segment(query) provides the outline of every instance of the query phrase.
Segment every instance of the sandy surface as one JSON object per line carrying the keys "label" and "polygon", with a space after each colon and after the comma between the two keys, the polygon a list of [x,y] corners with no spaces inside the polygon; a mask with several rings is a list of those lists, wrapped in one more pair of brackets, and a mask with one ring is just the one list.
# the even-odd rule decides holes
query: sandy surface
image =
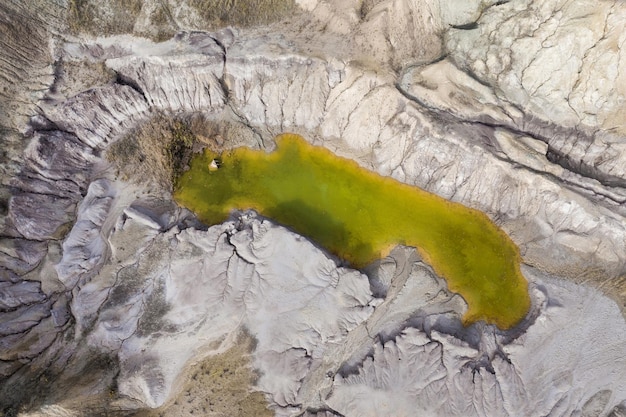
{"label": "sandy surface", "polygon": [[251,389],[258,376],[250,366],[251,354],[255,344],[254,340],[249,334],[241,333],[233,347],[224,353],[212,356],[192,364],[186,372],[180,377],[182,389],[178,395],[166,405],[154,410],[146,410],[136,413],[133,417],[178,417],[195,416],[218,417],[267,417],[275,415],[268,408],[263,394]]}

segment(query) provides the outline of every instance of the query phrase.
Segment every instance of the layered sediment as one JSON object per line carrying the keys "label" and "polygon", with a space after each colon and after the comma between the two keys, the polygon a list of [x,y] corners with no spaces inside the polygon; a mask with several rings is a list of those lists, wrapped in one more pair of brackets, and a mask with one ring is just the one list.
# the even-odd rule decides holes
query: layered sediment
{"label": "layered sediment", "polygon": [[[0,245],[0,404],[7,415],[23,412],[44,414],[118,412],[166,405],[177,397],[183,373],[196,360],[229,351],[243,330],[256,340],[249,362],[260,376],[251,389],[261,392],[275,415],[399,415],[420,410],[429,415],[616,415],[626,407],[624,295],[626,224],[624,220],[624,76],[621,25],[626,8],[619,2],[474,2],[458,9],[435,2],[392,0],[360,4],[303,1],[296,21],[265,27],[204,32],[182,31],[166,42],[156,43],[125,35],[107,38],[66,38],[55,7],[47,6],[36,12],[12,4],[0,8],[0,21],[11,33],[15,16],[36,26],[36,19],[49,22],[24,44],[3,37],[1,74],[17,93],[1,93],[3,109],[2,241]],[[467,306],[411,249],[399,248],[364,273],[349,269],[304,238],[252,213],[239,213],[226,223],[208,228],[171,202],[169,192],[117,179],[105,155],[107,147],[157,115],[167,114],[180,119],[200,114],[212,123],[236,125],[231,134],[208,139],[225,147],[246,145],[271,150],[275,134],[292,130],[368,168],[486,212],[520,247],[534,305],[525,321],[509,332],[481,324],[465,328],[459,322]],[[87,85],[73,91],[76,76]],[[29,73],[24,62],[39,63]],[[41,46],[54,39],[54,49]]]}

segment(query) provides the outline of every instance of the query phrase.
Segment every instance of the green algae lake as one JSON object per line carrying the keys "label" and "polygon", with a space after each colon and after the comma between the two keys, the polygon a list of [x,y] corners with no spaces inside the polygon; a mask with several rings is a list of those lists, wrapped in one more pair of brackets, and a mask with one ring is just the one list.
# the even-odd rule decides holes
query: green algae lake
{"label": "green algae lake", "polygon": [[[277,148],[273,153],[241,147],[218,154],[208,150],[194,157],[190,169],[179,178],[174,196],[177,202],[195,212],[201,220],[210,225],[225,221],[233,209],[252,209],[312,240],[357,268],[362,268],[377,259],[386,256],[396,244],[414,246],[440,277],[446,278],[449,289],[462,295],[470,307],[463,320],[466,325],[482,320],[504,329],[514,327],[528,312],[530,304],[527,283],[520,270],[520,255],[517,246],[484,213],[444,199],[420,189],[366,170],[353,161],[336,156],[327,149],[310,145],[298,135],[285,134],[277,137]],[[215,159],[221,162],[219,169],[211,165]]]}

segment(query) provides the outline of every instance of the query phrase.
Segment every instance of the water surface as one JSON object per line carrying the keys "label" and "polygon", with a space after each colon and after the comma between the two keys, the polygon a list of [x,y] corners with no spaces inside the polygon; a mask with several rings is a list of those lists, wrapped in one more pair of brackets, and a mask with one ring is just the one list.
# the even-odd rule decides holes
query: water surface
{"label": "water surface", "polygon": [[[496,324],[501,328],[511,328],[524,317],[530,306],[527,283],[520,270],[520,255],[517,247],[485,214],[427,192],[366,170],[353,161],[338,157],[325,148],[312,146],[298,135],[287,134],[277,137],[277,150],[271,153],[242,147],[218,154],[208,150],[192,159],[191,168],[178,181],[175,198],[179,203],[193,211],[207,224],[217,224],[226,220],[233,209],[253,209],[311,239],[359,269],[384,256],[397,244],[414,246],[439,275],[446,279],[450,290],[460,293],[468,303],[469,309],[463,320],[467,324],[480,320]],[[220,169],[209,169],[214,160],[220,161]]]}

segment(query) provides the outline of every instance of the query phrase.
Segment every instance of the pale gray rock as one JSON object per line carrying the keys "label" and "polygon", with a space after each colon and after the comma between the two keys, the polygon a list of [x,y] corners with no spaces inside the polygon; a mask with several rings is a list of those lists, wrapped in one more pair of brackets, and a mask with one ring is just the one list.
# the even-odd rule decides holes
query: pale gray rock
{"label": "pale gray rock", "polygon": [[525,115],[524,120],[516,123],[519,128],[539,137],[550,145],[549,155],[551,159],[567,168],[596,179],[606,185],[623,186],[626,175],[624,168],[624,105],[626,95],[624,73],[620,69],[626,61],[626,55],[621,48],[624,42],[623,23],[626,10],[620,2],[604,1],[598,3],[553,1],[544,2],[526,1],[512,1],[487,9],[474,29],[449,31],[446,43],[452,58],[457,65],[491,87],[500,98],[523,111]]}
{"label": "pale gray rock", "polygon": [[484,9],[496,3],[496,0],[474,0],[470,1],[454,0],[443,0],[439,2],[440,13],[441,19],[443,24],[454,27],[471,27],[481,16]]}
{"label": "pale gray rock", "polygon": [[0,31],[3,35],[0,41],[0,73],[3,88],[0,88],[0,125],[21,131],[25,130],[27,121],[35,112],[37,101],[42,98],[54,80],[54,59],[50,50],[50,37],[52,33],[58,33],[63,25],[64,11],[60,4],[50,1],[35,1],[27,4],[20,1],[9,0],[0,4]]}
{"label": "pale gray rock", "polygon": [[250,124],[261,127],[286,129],[301,127],[312,130],[318,127],[324,114],[324,107],[329,87],[328,64],[322,60],[301,56],[293,53],[288,43],[280,39],[275,42],[268,42],[268,37],[235,44],[228,50],[224,72],[224,81],[228,91],[230,102],[236,113],[242,116]]}
{"label": "pale gray rock", "polygon": [[[277,133],[286,129],[318,134],[332,149],[331,141],[341,138],[340,154],[359,155],[361,162],[384,174],[409,182],[491,213],[527,252],[528,261],[556,272],[563,266],[559,257],[552,261],[539,259],[547,246],[557,244],[561,253],[587,254],[573,269],[585,274],[597,267],[613,275],[622,270],[624,261],[617,255],[622,252],[623,240],[619,238],[602,243],[601,250],[576,237],[555,236],[554,221],[543,216],[554,195],[550,179],[533,173],[537,166],[529,165],[529,171],[522,176],[517,169],[499,162],[499,155],[484,154],[507,133],[488,136],[477,143],[482,147],[466,147],[464,135],[483,135],[487,132],[477,131],[450,134],[449,129],[443,130],[396,90],[393,79],[333,60],[329,61],[302,57],[287,41],[267,35],[265,37],[235,41],[229,46],[224,67],[224,84],[227,88],[230,106],[239,117],[259,129]],[[513,117],[521,117],[514,107],[505,105],[489,89],[448,64],[449,70],[442,70],[439,63],[429,73],[448,75],[436,85],[455,79],[469,102],[492,103],[489,111],[482,105],[468,114],[467,106],[459,106],[456,101],[437,102],[443,91],[424,97],[424,89],[410,92],[422,104],[434,104],[439,111],[455,108],[459,119],[483,123]],[[221,54],[210,37],[198,46],[183,36],[177,41],[178,45],[190,42],[181,56],[194,83],[178,86],[171,102],[153,98],[157,110],[182,108],[178,97],[198,98],[188,100],[192,109],[213,108],[210,98],[216,95],[197,92],[207,71],[200,61],[193,65],[197,51]],[[612,205],[623,200],[623,193],[552,164],[541,154],[537,158],[546,172],[564,178],[586,196],[597,197]],[[145,57],[109,59],[109,65],[118,69],[130,84],[138,86],[145,82],[147,72],[137,73],[132,68],[153,68]],[[624,227],[621,220],[596,228],[597,208],[583,202],[576,207],[587,220],[586,235],[591,229],[599,242]],[[473,155],[454,170],[445,168],[469,152]],[[558,229],[576,231],[577,225],[569,222]],[[484,181],[491,178],[504,178],[496,187]],[[141,91],[149,97],[155,86],[142,86]],[[558,212],[569,211],[571,204],[567,203]],[[448,96],[458,93],[448,86]],[[160,98],[164,93],[160,86],[156,91]],[[164,50],[150,45],[152,52]],[[172,46],[166,46],[167,54],[171,54]],[[452,144],[443,147],[441,140]],[[505,109],[510,115],[497,113]],[[150,62],[161,62],[151,57]],[[529,194],[539,197],[525,198]]]}
{"label": "pale gray rock", "polygon": [[354,329],[348,336],[343,344],[335,347],[324,357],[318,368],[308,374],[299,393],[299,400],[313,409],[324,409],[330,407],[325,400],[333,394],[335,375],[352,374],[365,358],[371,356],[372,342],[376,340],[392,340],[410,323],[420,326],[430,332],[432,326],[438,322],[453,323],[451,327],[460,327],[460,318],[467,308],[465,302],[457,295],[450,294],[444,282],[435,276],[427,265],[422,262],[414,249],[398,247],[378,265],[372,266],[369,272],[370,276],[379,277],[383,274],[387,276],[389,284],[385,290],[384,301],[380,301],[372,314],[364,324]]}
{"label": "pale gray rock", "polygon": [[[138,202],[123,211],[107,240],[112,259],[100,269],[100,279],[83,280],[71,309],[81,323],[82,334],[91,348],[116,355],[121,369],[117,381],[122,398],[117,406],[160,405],[176,390],[173,385],[191,358],[221,352],[236,340],[230,336],[243,326],[257,339],[253,365],[262,372],[256,388],[266,393],[277,415],[296,415],[305,410],[327,410],[345,415],[402,415],[420,408],[432,415],[517,415],[516,410],[545,411],[559,403],[566,415],[596,396],[603,386],[613,386],[625,376],[622,369],[607,376],[607,367],[624,354],[625,324],[616,306],[597,301],[598,292],[525,271],[535,281],[533,293],[535,309],[525,324],[512,332],[499,332],[489,326],[462,327],[459,320],[466,307],[461,298],[448,292],[444,282],[432,274],[412,249],[398,249],[371,272],[385,300],[373,298],[369,280],[362,274],[342,268],[307,241],[248,212],[209,230],[164,228],[154,220],[164,216],[149,210],[150,204]],[[99,230],[105,218],[119,212],[116,188],[101,182],[93,184],[81,208],[77,225],[89,218],[92,229]],[[552,369],[555,352],[561,352],[565,364],[576,354],[585,385],[578,384],[576,376],[567,380],[562,401],[548,388],[529,388],[532,382],[551,385],[558,376],[540,369]],[[582,325],[598,343],[593,351],[579,357],[587,339],[576,337]],[[615,406],[624,393],[618,390],[603,403],[603,412]],[[18,324],[27,327],[37,320],[25,314]],[[100,208],[103,198],[112,198],[116,207]],[[601,315],[606,323],[600,328],[593,320]],[[532,372],[521,364],[534,363]],[[562,337],[551,339],[557,328]]]}
{"label": "pale gray rock", "polygon": [[222,79],[225,54],[224,46],[215,38],[205,33],[180,34],[176,43],[193,50],[188,54],[182,56],[179,51],[172,51],[172,55],[165,55],[141,57],[131,56],[107,60],[107,66],[113,69],[124,80],[131,80],[142,93],[149,106],[164,111],[177,112],[192,112],[218,110],[225,106],[225,97],[220,81]]}
{"label": "pale gray rock", "polygon": [[[368,278],[358,273],[340,269],[307,241],[267,222],[242,218],[239,226],[230,223],[204,231],[188,229],[182,232],[176,227],[163,231],[148,219],[164,218],[163,214],[150,212],[146,203],[125,210],[108,240],[111,261],[100,268],[98,260],[106,250],[97,238],[107,223],[104,219],[118,213],[118,199],[113,200],[115,187],[101,181],[91,184],[87,197],[81,205],[76,225],[64,245],[64,255],[57,267],[59,278],[68,287],[74,286],[71,313],[77,320],[76,344],[87,334],[89,350],[97,349],[103,355],[118,352],[121,373],[118,382],[122,394],[143,404],[157,406],[171,394],[172,385],[191,358],[203,352],[203,347],[212,340],[218,341],[245,325],[258,339],[256,356],[265,375],[259,382],[275,399],[277,404],[287,405],[294,400],[299,385],[314,358],[321,357],[327,344],[340,344],[343,337],[372,311]],[[35,357],[57,337],[48,324],[63,326],[71,314],[61,306],[54,307],[40,303],[26,311],[16,311],[2,322],[11,324],[12,333],[34,327],[40,341],[25,352],[23,343],[32,340],[23,336],[2,338],[5,349],[4,361],[12,360],[11,351]],[[275,243],[284,241],[283,254],[296,248],[309,253],[284,259],[275,257]],[[80,351],[74,361],[67,365],[65,372],[71,374],[83,360]],[[89,239],[90,258],[80,260],[86,253],[80,250],[80,239]],[[233,341],[228,339],[221,343],[226,346]],[[316,331],[301,333],[307,327]],[[51,313],[48,322],[41,320]]]}
{"label": "pale gray rock", "polygon": [[0,287],[2,290],[0,293],[0,309],[7,310],[24,305],[29,305],[43,301],[45,299],[45,295],[41,292],[40,283],[29,281],[25,281],[14,283],[8,282],[4,282],[0,283]]}
{"label": "pale gray rock", "polygon": [[[533,170],[541,171],[558,178],[590,195],[601,198],[617,210],[622,211],[618,205],[624,201],[623,189],[598,181],[593,173],[583,171],[579,173],[570,171],[555,163],[551,146],[553,139],[534,136],[524,136],[523,131],[525,124],[524,114],[520,109],[497,97],[493,90],[458,68],[448,59],[429,65],[409,68],[402,76],[399,87],[405,94],[422,105],[446,115],[452,115],[461,120],[486,125],[503,127],[496,130],[497,144],[508,158]],[[527,135],[534,135],[531,128]]]}
{"label": "pale gray rock", "polygon": [[305,417],[336,417],[338,414],[332,411],[325,410],[321,411],[312,411],[308,410],[302,415]]}
{"label": "pale gray rock", "polygon": [[[460,18],[453,16],[459,12],[449,12],[453,8],[443,2],[424,0],[385,0],[381,1],[371,0],[361,1],[323,0],[298,0],[297,3],[313,17],[318,25],[317,32],[309,43],[315,45],[315,36],[326,37],[325,42],[334,44],[335,50],[331,51],[326,48],[325,55],[343,59],[353,59],[368,65],[372,64],[386,68],[397,69],[405,65],[432,61],[442,55],[442,44],[441,33],[448,21]],[[443,3],[446,13],[444,17],[439,3]]]}
{"label": "pale gray rock", "polygon": [[[569,266],[571,273],[586,275],[596,266],[613,277],[622,273],[625,264],[623,259],[625,222],[622,217],[592,204],[597,194],[612,207],[623,200],[623,192],[602,185],[592,179],[568,172],[548,161],[544,155],[536,155],[548,173],[559,174],[557,178],[545,177],[531,164],[526,172],[502,161],[502,154],[497,152],[498,136],[489,129],[452,122],[445,126],[421,110],[412,96],[406,97],[402,81],[398,92],[392,78],[355,67],[312,59],[305,60],[293,55],[287,44],[279,40],[270,46],[258,47],[259,39],[234,44],[226,58],[225,80],[233,106],[250,124],[277,132],[293,130],[312,136],[341,155],[354,156],[366,167],[487,212],[511,235],[531,263],[556,273],[563,268],[563,259],[581,259],[575,264]],[[456,69],[449,69],[452,77],[459,76],[464,91],[472,91],[469,99],[480,98],[483,104],[472,110],[477,122],[484,122],[484,117],[506,118],[506,106],[482,84],[465,82],[468,77]],[[451,106],[436,93],[418,101],[447,109]],[[565,177],[582,196],[561,188],[559,177]],[[593,236],[594,244],[571,235],[572,230],[585,230],[585,236]],[[264,57],[238,57],[251,48]],[[467,106],[452,102],[464,117],[468,114]],[[549,259],[543,255],[548,246],[559,255]],[[515,116],[516,109],[509,106],[510,112]],[[413,93],[417,83],[410,82]]]}
{"label": "pale gray rock", "polygon": [[78,283],[80,278],[91,275],[99,264],[104,261],[103,256],[105,252],[105,242],[101,234],[101,229],[104,221],[109,213],[112,197],[108,184],[103,179],[91,183],[87,194],[79,207],[76,221],[71,231],[63,242],[63,257],[55,267],[60,281],[71,291]]}
{"label": "pale gray rock", "polygon": [[[164,234],[155,235],[147,251],[129,254],[137,263],[121,268],[117,280],[100,310],[94,331],[89,337],[89,344],[119,350],[121,373],[118,379],[121,393],[153,407],[162,404],[171,393],[173,383],[188,361],[213,341],[219,341],[243,326],[256,338],[255,365],[262,373],[258,388],[268,393],[276,404],[282,406],[294,404],[300,382],[308,371],[311,361],[320,358],[329,345],[340,344],[347,333],[365,319],[372,311],[369,283],[366,277],[354,271],[338,270],[333,260],[326,258],[320,250],[293,234],[264,221],[242,218],[239,226],[229,223],[203,231],[187,229],[181,232],[175,228]],[[140,227],[129,218],[123,227]],[[285,257],[274,256],[278,252],[292,254]],[[158,330],[166,333],[158,337],[152,333]],[[147,363],[146,356],[154,359]]]}
{"label": "pale gray rock", "polygon": [[[28,25],[37,31],[19,47],[4,38],[0,74],[15,85],[0,94],[11,115],[0,115],[0,123],[23,132],[3,133],[2,195],[13,193],[0,213],[4,223],[0,245],[0,407],[48,401],[36,415],[84,415],[83,397],[93,399],[93,409],[133,410],[162,405],[173,397],[188,366],[202,357],[225,352],[243,329],[257,340],[251,363],[260,376],[254,388],[263,392],[276,415],[412,415],[417,411],[430,415],[618,415],[624,407],[626,324],[616,305],[589,287],[563,282],[526,267],[534,308],[520,325],[506,333],[480,323],[464,329],[460,320],[467,307],[411,249],[399,248],[364,274],[346,268],[302,237],[248,212],[207,230],[188,213],[140,188],[114,181],[101,152],[156,113],[183,116],[201,112],[215,120],[245,126],[247,140],[234,139],[222,145],[245,143],[271,150],[273,134],[294,131],[370,169],[487,212],[519,244],[525,263],[573,280],[596,279],[609,292],[626,269],[623,106],[622,2],[510,1],[298,1],[305,12],[294,15],[293,22],[249,30],[226,30],[211,34],[187,31],[162,44],[125,35],[91,39],[64,38],[48,49],[47,15],[54,28],[56,12],[46,5]],[[0,27],[15,27],[29,16],[23,4],[0,5]],[[61,63],[88,64],[99,74],[80,75],[82,90],[68,88],[74,77]],[[184,17],[186,4],[171,6],[172,20],[191,22],[199,16]],[[145,31],[154,3],[144,4],[136,30]],[[24,119],[38,112],[27,128]],[[33,72],[21,70],[32,61]]]}
{"label": "pale gray rock", "polygon": [[0,261],[3,267],[19,275],[23,275],[35,269],[45,255],[47,248],[45,242],[35,241],[17,238],[5,238],[1,240],[2,244],[0,251]]}
{"label": "pale gray rock", "polygon": [[84,188],[89,179],[88,174],[89,169],[96,159],[92,149],[80,143],[75,136],[59,131],[48,132],[35,134],[24,153],[25,162],[30,169],[44,179],[56,181],[70,181],[76,183],[79,187]]}
{"label": "pale gray rock", "polygon": [[4,312],[2,315],[2,319],[3,323],[0,327],[0,336],[5,336],[18,333],[22,333],[36,325],[45,317],[49,316],[51,306],[39,303],[31,306],[24,305],[17,309],[9,312]]}
{"label": "pale gray rock", "polygon": [[462,120],[479,123],[514,127],[524,116],[520,110],[497,96],[494,91],[454,65],[448,57],[440,61],[426,65],[409,67],[402,75],[399,82],[399,87],[403,93],[424,106],[442,113],[448,114]]}
{"label": "pale gray rock", "polygon": [[[614,407],[618,406],[624,394],[619,382],[625,378],[624,369],[614,365],[624,354],[623,339],[626,335],[626,328],[617,307],[597,303],[594,299],[600,295],[594,290],[546,277],[539,277],[536,293],[543,301],[540,313],[520,337],[499,346],[508,336],[496,335],[494,340],[487,338],[477,346],[467,342],[437,331],[424,332],[414,327],[407,327],[392,340],[375,343],[372,351],[353,372],[336,376],[331,396],[326,403],[344,416],[411,415],[417,413],[446,416],[461,415],[499,415],[504,416],[539,415],[562,416],[578,415],[584,408],[597,407],[598,415],[608,415]],[[497,349],[485,366],[471,360],[485,349]],[[584,324],[588,317],[595,317],[597,313],[608,320],[599,326],[591,320]],[[613,359],[597,362],[597,348]],[[584,307],[568,310],[569,301],[584,303]],[[581,327],[587,329],[589,338],[579,337]],[[563,369],[565,371],[554,373],[545,369]],[[577,384],[583,377],[586,382],[584,387]],[[573,361],[579,364],[573,368],[566,364]],[[589,344],[589,340],[601,340],[604,342]],[[530,276],[536,272],[525,270]],[[614,387],[607,391],[606,386]]]}
{"label": "pale gray rock", "polygon": [[55,106],[47,107],[44,111],[46,117],[55,124],[57,129],[75,134],[81,142],[93,149],[104,149],[106,145],[131,129],[138,122],[147,118],[149,107],[141,93],[126,85],[114,84],[109,86],[97,87],[75,96]]}
{"label": "pale gray rock", "polygon": [[83,196],[88,183],[91,166],[97,159],[92,149],[80,143],[76,137],[68,133],[57,131],[36,133],[24,152],[24,166],[18,176],[12,179],[10,185],[27,192],[61,197],[78,202]]}
{"label": "pale gray rock", "polygon": [[74,201],[70,199],[34,193],[22,193],[11,197],[9,204],[9,215],[13,224],[21,236],[27,239],[34,240],[46,240],[60,237],[63,232],[62,227],[69,224],[73,218],[73,214],[76,205]]}

